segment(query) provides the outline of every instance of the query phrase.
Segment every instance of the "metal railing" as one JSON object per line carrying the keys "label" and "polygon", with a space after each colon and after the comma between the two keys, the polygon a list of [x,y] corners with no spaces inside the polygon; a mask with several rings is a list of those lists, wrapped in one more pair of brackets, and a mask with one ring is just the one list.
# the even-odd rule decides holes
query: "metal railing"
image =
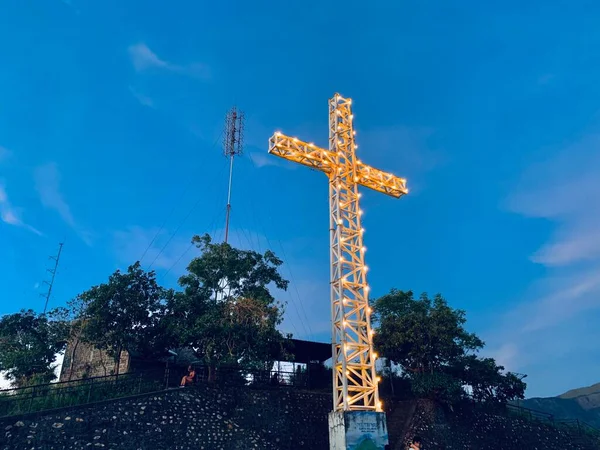
{"label": "metal railing", "polygon": [[312,390],[330,389],[332,380],[331,373],[326,371],[322,372],[312,373],[305,371],[290,371],[275,369],[262,369],[231,367],[219,367],[211,371],[207,366],[196,366],[196,383],[213,382],[219,385],[240,386],[260,388],[265,388],[270,387],[307,389]]}
{"label": "metal railing", "polygon": [[[164,369],[159,369],[115,375],[104,376],[0,390],[0,418],[92,403],[100,401],[159,391],[179,386],[185,372],[182,367],[168,367]],[[209,370],[207,366],[195,365],[196,374],[194,385],[212,383],[217,386],[230,386],[254,388],[292,388],[312,390],[329,390],[331,386],[331,374],[327,372],[310,373],[305,371],[264,370],[233,367],[219,367],[210,371],[212,379],[209,379]]]}
{"label": "metal railing", "polygon": [[600,440],[600,429],[578,419],[557,419],[554,414],[549,413],[512,404],[507,404],[507,409],[511,415],[515,415],[522,418],[544,422],[546,422],[567,432],[573,434],[590,436]]}
{"label": "metal railing", "polygon": [[600,429],[578,419],[572,419],[566,420],[567,419],[556,422],[560,427],[565,426],[571,429],[576,429],[578,435],[585,435],[592,436],[596,438],[600,441]]}
{"label": "metal railing", "polygon": [[510,404],[506,405],[508,411],[513,415],[531,420],[546,421],[552,423],[556,422],[553,414],[549,413],[516,405]]}
{"label": "metal railing", "polygon": [[30,413],[59,408],[92,403],[100,401],[161,390],[165,388],[165,371],[151,373],[147,372],[141,373],[132,373],[90,378],[24,387],[0,390],[0,418],[4,417]]}

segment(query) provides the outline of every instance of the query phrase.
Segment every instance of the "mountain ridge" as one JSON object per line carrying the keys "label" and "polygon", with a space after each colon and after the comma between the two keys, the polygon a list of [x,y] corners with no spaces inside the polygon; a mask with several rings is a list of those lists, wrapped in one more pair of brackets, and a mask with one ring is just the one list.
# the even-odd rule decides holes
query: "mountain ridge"
{"label": "mountain ridge", "polygon": [[595,427],[600,428],[600,382],[590,386],[573,389],[566,392],[555,397],[534,397],[519,401],[517,405],[552,414],[556,420],[579,420]]}

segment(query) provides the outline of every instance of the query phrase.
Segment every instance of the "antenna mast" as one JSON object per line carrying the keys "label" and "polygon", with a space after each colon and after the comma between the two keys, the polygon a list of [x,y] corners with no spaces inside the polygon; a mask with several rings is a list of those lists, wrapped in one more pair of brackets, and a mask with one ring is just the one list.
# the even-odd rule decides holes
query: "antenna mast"
{"label": "antenna mast", "polygon": [[227,244],[228,240],[231,206],[231,201],[232,181],[234,157],[237,155],[242,155],[243,145],[244,115],[243,111],[238,111],[235,106],[227,113],[225,123],[224,144],[223,148],[224,156],[230,160],[230,166],[226,215],[225,238],[224,242]]}
{"label": "antenna mast", "polygon": [[59,247],[58,252],[56,257],[52,256],[49,257],[50,259],[55,261],[54,267],[46,270],[51,274],[51,278],[50,282],[45,281],[43,282],[49,286],[48,291],[45,295],[41,295],[45,297],[45,304],[43,312],[45,314],[47,309],[48,303],[51,296],[52,291],[55,278],[61,254],[64,243],[59,243]]}

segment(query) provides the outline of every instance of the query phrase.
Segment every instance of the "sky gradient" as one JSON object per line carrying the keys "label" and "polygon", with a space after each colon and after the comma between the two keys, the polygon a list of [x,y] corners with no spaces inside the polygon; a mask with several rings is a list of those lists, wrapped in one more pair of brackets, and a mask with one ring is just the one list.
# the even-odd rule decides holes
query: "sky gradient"
{"label": "sky gradient", "polygon": [[57,0],[4,0],[0,24],[0,315],[26,308],[42,309],[45,273],[61,241],[65,244],[50,306],[56,306],[144,256],[143,265],[155,269],[161,283],[173,287],[196,250],[189,248],[190,236],[207,232],[223,239],[228,164],[220,150],[224,114],[234,103],[247,113],[245,155],[235,162],[231,243],[254,250],[272,249],[287,262],[282,271],[292,284],[279,298],[288,302],[284,328],[299,337],[327,341],[330,331],[327,180],[324,175],[267,155],[267,140],[275,130],[327,146],[327,100],[336,92],[353,99],[359,156],[364,162],[408,179],[410,195],[398,200],[363,189],[362,206],[372,296],[379,296],[393,288],[442,293],[453,307],[467,310],[468,328],[486,340],[486,351],[510,370],[528,374],[528,396],[548,396],[600,381],[600,96],[599,26],[600,6],[597,2],[486,2],[382,1],[370,6],[361,1],[335,2],[192,2]]}

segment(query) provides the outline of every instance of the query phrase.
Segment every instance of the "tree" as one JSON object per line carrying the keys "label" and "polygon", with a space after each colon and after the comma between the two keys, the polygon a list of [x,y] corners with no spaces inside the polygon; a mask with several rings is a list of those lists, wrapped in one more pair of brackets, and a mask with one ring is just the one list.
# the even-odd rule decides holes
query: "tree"
{"label": "tree", "polygon": [[147,354],[163,350],[156,347],[161,315],[165,302],[171,293],[158,285],[153,271],[147,272],[142,269],[140,263],[136,261],[125,274],[118,270],[110,276],[108,282],[95,286],[79,295],[74,304],[82,305],[78,319],[84,324],[82,338],[96,347],[107,352],[115,360],[115,374],[119,375],[122,350]]}
{"label": "tree", "polygon": [[468,386],[475,400],[500,404],[505,404],[510,400],[523,397],[526,384],[512,373],[503,373],[504,367],[498,366],[492,358],[480,358],[475,353],[484,347],[483,341],[465,329],[466,316],[464,311],[451,308],[440,294],[431,299],[425,293],[418,299],[414,298],[412,291],[395,290],[374,301],[374,320],[376,327],[374,344],[381,355],[400,365],[403,371],[410,379],[413,393],[419,396],[433,398],[444,403],[453,403],[465,395],[464,388]]}
{"label": "tree", "polygon": [[53,364],[58,353],[64,349],[66,342],[67,329],[64,322],[55,319],[52,313],[47,314],[38,314],[31,310],[22,310],[21,312],[5,316],[0,319],[0,371],[5,371],[7,377],[13,385],[22,386],[35,383],[44,383],[52,381],[55,377]]}
{"label": "tree", "polygon": [[239,250],[227,244],[214,244],[208,235],[194,237],[193,241],[202,252],[201,256],[192,260],[188,267],[188,273],[180,278],[179,282],[184,291],[172,296],[167,305],[167,328],[169,334],[177,345],[193,348],[204,360],[209,367],[209,380],[214,380],[215,368],[222,364],[265,365],[273,345],[281,342],[283,337],[276,327],[282,322],[282,305],[276,301],[269,289],[269,284],[281,289],[286,289],[289,282],[280,275],[278,268],[282,263],[271,250],[262,254],[252,251]]}
{"label": "tree", "polygon": [[497,364],[493,358],[480,358],[474,355],[468,355],[461,358],[457,359],[448,371],[465,386],[471,387],[471,397],[475,400],[481,402],[503,404],[516,399],[523,399],[526,387],[526,383],[514,374],[509,372],[504,373],[504,367]]}
{"label": "tree", "polygon": [[374,301],[374,317],[377,329],[374,339],[375,346],[383,356],[388,358],[400,365],[405,372],[412,373],[436,372],[456,359],[481,348],[485,345],[475,334],[467,332],[464,327],[466,320],[464,311],[452,309],[440,294],[431,299],[424,292],[418,300],[414,299],[413,292],[393,289],[390,293]]}

